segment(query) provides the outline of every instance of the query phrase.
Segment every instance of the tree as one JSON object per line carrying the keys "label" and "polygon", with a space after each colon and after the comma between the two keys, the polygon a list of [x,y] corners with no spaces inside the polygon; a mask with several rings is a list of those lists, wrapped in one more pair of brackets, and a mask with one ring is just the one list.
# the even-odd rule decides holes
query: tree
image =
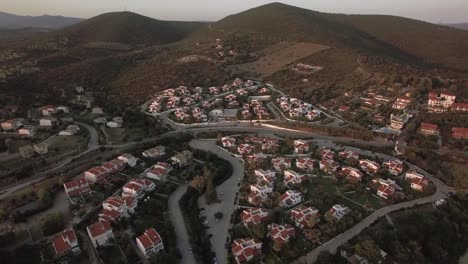
{"label": "tree", "polygon": [[382,259],[382,257],[380,253],[380,249],[376,243],[372,240],[366,240],[355,246],[355,253],[358,255],[367,259],[372,263],[379,263]]}
{"label": "tree", "polygon": [[58,232],[62,230],[63,230],[65,224],[64,219],[63,213],[59,212],[55,212],[57,213],[52,213],[47,215],[42,221],[41,224],[41,228],[44,235],[47,236]]}
{"label": "tree", "polygon": [[217,211],[214,215],[217,220],[219,220],[223,218],[223,213],[218,211],[218,213]]}
{"label": "tree", "polygon": [[37,192],[37,196],[39,200],[40,200],[42,204],[47,205],[51,204],[52,202],[52,194],[49,189],[44,188],[40,188]]}
{"label": "tree", "polygon": [[311,229],[309,228],[304,230],[304,235],[307,239],[313,243],[317,243],[320,242],[321,233],[319,229]]}
{"label": "tree", "polygon": [[266,228],[264,224],[257,224],[251,228],[252,233],[258,238],[260,239],[264,239],[266,235]]}

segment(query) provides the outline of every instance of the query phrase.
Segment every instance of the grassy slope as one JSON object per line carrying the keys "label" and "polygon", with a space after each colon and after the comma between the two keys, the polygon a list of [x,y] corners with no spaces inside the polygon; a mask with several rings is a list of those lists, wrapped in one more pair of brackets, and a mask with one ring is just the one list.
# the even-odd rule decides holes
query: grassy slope
{"label": "grassy slope", "polygon": [[341,21],[352,24],[356,28],[365,32],[373,36],[380,41],[387,43],[400,49],[407,53],[415,55],[426,60],[431,63],[440,64],[452,68],[468,70],[468,31],[457,29],[416,20],[392,16],[370,15],[355,15],[349,16],[341,15],[336,17]]}
{"label": "grassy slope", "polygon": [[191,36],[200,39],[209,36],[225,36],[231,34],[249,34],[253,36],[261,36],[265,45],[282,41],[306,41],[318,43],[332,47],[354,49],[362,53],[379,56],[385,56],[400,60],[405,63],[420,63],[424,62],[443,65],[455,69],[468,71],[468,32],[401,17],[356,15],[352,16],[322,13],[278,3],[273,3],[248,10],[238,14],[229,16],[213,24],[210,31],[204,27]]}
{"label": "grassy slope", "polygon": [[116,42],[128,44],[165,44],[179,40],[203,24],[198,22],[185,22],[161,21],[129,12],[116,12],[103,14],[87,20],[75,25],[53,32],[50,36],[68,37],[75,43],[100,42]]}

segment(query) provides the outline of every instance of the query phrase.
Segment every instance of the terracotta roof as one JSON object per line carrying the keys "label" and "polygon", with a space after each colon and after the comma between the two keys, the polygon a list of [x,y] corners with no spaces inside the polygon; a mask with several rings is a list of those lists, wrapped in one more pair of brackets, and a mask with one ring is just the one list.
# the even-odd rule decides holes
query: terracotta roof
{"label": "terracotta roof", "polygon": [[72,243],[76,243],[77,239],[74,231],[72,228],[65,230],[56,236],[54,237],[52,242],[56,253],[58,255],[60,255],[66,252],[72,248]]}
{"label": "terracotta roof", "polygon": [[92,237],[94,238],[103,234],[111,230],[112,230],[109,222],[105,221],[99,221],[87,227]]}

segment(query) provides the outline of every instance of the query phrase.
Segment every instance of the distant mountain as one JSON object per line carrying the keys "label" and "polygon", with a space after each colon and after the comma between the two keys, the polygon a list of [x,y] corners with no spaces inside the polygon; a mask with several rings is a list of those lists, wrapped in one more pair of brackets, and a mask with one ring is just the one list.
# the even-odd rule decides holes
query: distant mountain
{"label": "distant mountain", "polygon": [[217,36],[221,37],[228,34],[241,34],[253,36],[268,44],[283,41],[304,41],[313,42],[339,48],[350,48],[380,56],[385,56],[410,60],[420,60],[428,63],[442,65],[450,68],[468,71],[468,32],[443,26],[401,17],[378,15],[348,15],[323,13],[278,3],[272,3],[229,16],[215,23],[211,23],[209,28],[197,31],[192,37],[197,38],[203,38]]}
{"label": "distant mountain", "polygon": [[458,23],[456,24],[444,24],[447,26],[460,29],[467,30],[468,30],[468,23]]}
{"label": "distant mountain", "polygon": [[57,16],[44,15],[40,16],[23,16],[0,12],[0,28],[12,29],[27,28],[39,28],[56,29],[72,25],[84,20],[80,18]]}
{"label": "distant mountain", "polygon": [[43,35],[51,30],[48,29],[42,28],[31,28],[9,29],[4,29],[0,28],[0,42],[9,42],[22,40]]}
{"label": "distant mountain", "polygon": [[73,44],[83,44],[93,42],[112,42],[128,44],[165,44],[177,41],[182,39],[200,26],[204,24],[200,22],[187,22],[165,21],[158,20],[130,12],[114,12],[100,15],[71,26],[50,33],[49,36],[64,37],[68,38]]}

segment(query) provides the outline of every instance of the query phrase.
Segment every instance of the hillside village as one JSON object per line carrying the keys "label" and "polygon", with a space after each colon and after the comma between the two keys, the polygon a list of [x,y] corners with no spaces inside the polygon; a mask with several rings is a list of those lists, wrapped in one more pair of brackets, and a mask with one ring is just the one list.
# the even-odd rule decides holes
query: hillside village
{"label": "hillside village", "polygon": [[[243,263],[262,259],[269,262],[279,259],[286,264],[332,239],[379,209],[433,195],[436,188],[425,175],[401,159],[390,156],[379,156],[361,150],[330,146],[319,140],[308,139],[226,135],[219,138],[218,146],[246,162],[245,180],[239,180],[236,195],[237,206],[230,220],[233,225],[224,244],[233,262]],[[93,94],[78,85],[75,89],[75,95],[67,104],[38,106],[26,111],[14,105],[3,106],[2,134],[17,146],[7,150],[18,154],[9,161],[12,166],[4,171],[3,182],[7,184],[19,178],[14,172],[31,166],[40,172],[83,157],[88,152],[99,159],[99,151],[108,152],[101,145],[122,147],[141,143],[147,135],[157,135],[169,130],[223,124],[241,127],[266,126],[276,127],[280,123],[320,126],[334,128],[346,127],[352,124],[345,115],[352,110],[344,104],[337,110],[320,105],[315,105],[287,95],[271,84],[238,78],[223,85],[204,88],[200,86],[171,88],[154,95],[138,109],[119,112],[101,107]],[[118,248],[133,246],[124,255],[133,259],[151,259],[155,257],[176,258],[177,250],[174,237],[178,230],[169,230],[167,220],[164,225],[134,224],[146,215],[139,205],[162,196],[169,196],[174,187],[160,187],[179,185],[190,179],[179,177],[194,157],[189,151],[174,152],[163,146],[153,146],[136,155],[127,153],[105,155],[108,160],[74,172],[77,176],[63,183],[63,189],[54,184],[54,190],[63,190],[73,222],[59,224],[64,230],[49,239],[42,251],[50,259],[68,259],[83,252],[83,244],[78,243],[77,236],[91,243],[100,259],[108,259]],[[389,126],[375,131],[377,135],[394,134],[400,137],[390,140],[401,141],[401,133],[420,111],[425,115],[436,115],[440,113],[464,113],[465,104],[457,102],[456,95],[429,93],[424,108],[414,111],[415,105],[409,94],[392,100],[374,91],[361,98],[370,104],[379,101],[377,108],[386,105],[391,108]],[[443,135],[442,142],[446,141],[446,132],[441,134],[438,125],[422,121],[416,124],[418,133],[430,137]],[[466,127],[453,127],[449,137],[458,140],[466,139]],[[7,210],[16,210],[34,201],[27,199],[22,203],[15,202]],[[159,127],[159,131],[149,131],[146,125],[150,123]],[[209,229],[207,220],[200,219],[199,225]],[[402,156],[396,144],[394,154]],[[159,205],[163,210],[167,210],[167,205]],[[118,245],[109,242],[118,239]],[[15,216],[28,215],[24,212]],[[211,246],[214,254],[219,253]]]}
{"label": "hillside village", "polygon": [[[424,49],[414,48],[416,39],[422,39],[419,31],[397,43],[392,37],[382,40],[365,17],[329,14],[273,3],[211,23],[199,22],[160,21],[128,12],[104,14],[60,31],[38,34],[36,38],[0,43],[5,49],[0,52],[0,256],[1,263],[88,263],[97,264],[146,263],[286,263],[455,263],[466,249],[464,244],[468,215],[465,211],[467,179],[468,102],[465,53],[453,54],[468,38],[444,26],[426,29],[448,43],[451,51],[427,41]],[[113,25],[116,34],[95,34],[95,30]],[[406,35],[397,22],[394,31]],[[282,22],[287,30],[276,32]],[[457,43],[452,43],[452,36],[460,36]]]}

